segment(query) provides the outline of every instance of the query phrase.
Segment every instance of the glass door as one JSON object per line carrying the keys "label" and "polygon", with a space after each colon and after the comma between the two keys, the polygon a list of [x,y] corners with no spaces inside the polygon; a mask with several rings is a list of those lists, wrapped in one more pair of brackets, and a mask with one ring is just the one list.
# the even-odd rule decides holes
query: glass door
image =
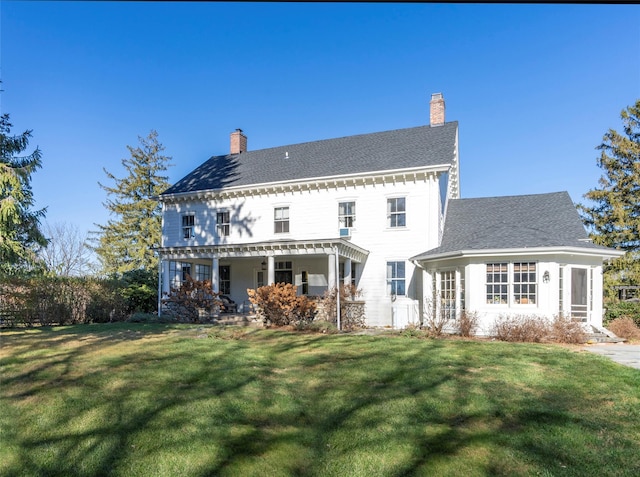
{"label": "glass door", "polygon": [[583,268],[571,268],[571,317],[580,321],[586,322],[588,315],[588,292],[587,269]]}

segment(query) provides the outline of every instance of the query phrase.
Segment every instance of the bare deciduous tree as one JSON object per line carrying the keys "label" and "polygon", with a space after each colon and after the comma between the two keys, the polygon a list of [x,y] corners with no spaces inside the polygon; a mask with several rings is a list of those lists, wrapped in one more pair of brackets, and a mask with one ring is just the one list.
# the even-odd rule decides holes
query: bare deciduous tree
{"label": "bare deciduous tree", "polygon": [[84,276],[89,275],[95,272],[95,264],[93,260],[93,254],[91,250],[87,245],[87,236],[82,235],[77,226],[64,222],[52,224],[46,223],[44,227],[44,233],[49,242],[46,248],[41,248],[40,255],[48,270],[59,276]]}

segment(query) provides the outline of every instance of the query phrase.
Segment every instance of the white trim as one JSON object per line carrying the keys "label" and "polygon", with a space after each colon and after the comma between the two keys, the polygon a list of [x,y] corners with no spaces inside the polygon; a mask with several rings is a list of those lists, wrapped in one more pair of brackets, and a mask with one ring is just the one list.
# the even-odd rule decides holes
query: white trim
{"label": "white trim", "polygon": [[569,254],[581,256],[587,256],[607,258],[614,258],[622,256],[626,252],[610,249],[593,249],[569,246],[565,247],[559,246],[553,247],[541,247],[506,249],[464,250],[431,255],[426,255],[422,254],[408,259],[414,263],[421,262],[431,262],[441,260],[449,260],[463,258],[470,258],[494,256],[495,257],[506,257],[520,255],[540,255],[563,254]]}
{"label": "white trim", "polygon": [[288,192],[302,191],[318,189],[355,187],[359,185],[368,185],[377,183],[398,182],[414,182],[427,180],[431,175],[443,172],[449,172],[452,164],[441,164],[439,165],[414,167],[402,169],[374,171],[331,176],[321,176],[313,178],[293,179],[292,180],[253,184],[240,186],[231,186],[218,189],[211,189],[170,194],[163,194],[159,195],[159,201],[168,203],[184,201],[194,199],[212,199],[216,200],[218,196],[225,198],[252,195],[267,195]]}

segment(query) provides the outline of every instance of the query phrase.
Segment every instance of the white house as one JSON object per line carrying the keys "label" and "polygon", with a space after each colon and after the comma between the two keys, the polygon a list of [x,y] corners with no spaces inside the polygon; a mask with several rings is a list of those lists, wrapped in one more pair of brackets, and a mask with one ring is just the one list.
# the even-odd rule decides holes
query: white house
{"label": "white house", "polygon": [[211,279],[215,290],[232,297],[239,305],[239,311],[247,311],[247,289],[278,282],[296,283],[299,293],[317,296],[341,282],[354,284],[363,291],[368,326],[401,328],[410,323],[419,323],[435,302],[443,302],[454,320],[462,309],[478,311],[485,326],[500,313],[533,313],[547,316],[568,312],[598,326],[602,318],[602,261],[620,253],[590,243],[567,193],[480,199],[459,199],[458,123],[445,121],[445,106],[442,94],[433,94],[430,103],[430,125],[250,151],[242,130],[232,132],[230,154],[210,158],[159,196],[163,209],[163,236],[160,251],[162,296],[190,275],[196,279]]}

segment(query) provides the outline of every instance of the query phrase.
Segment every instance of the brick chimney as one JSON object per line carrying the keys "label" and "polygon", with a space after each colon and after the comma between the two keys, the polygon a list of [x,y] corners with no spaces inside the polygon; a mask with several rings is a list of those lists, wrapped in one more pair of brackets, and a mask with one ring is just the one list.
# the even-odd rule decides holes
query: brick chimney
{"label": "brick chimney", "polygon": [[236,129],[236,131],[232,132],[230,136],[230,154],[239,154],[247,151],[247,137],[243,133],[241,129]]}
{"label": "brick chimney", "polygon": [[430,108],[430,126],[436,126],[443,125],[445,122],[445,102],[442,93],[434,93],[431,95]]}

